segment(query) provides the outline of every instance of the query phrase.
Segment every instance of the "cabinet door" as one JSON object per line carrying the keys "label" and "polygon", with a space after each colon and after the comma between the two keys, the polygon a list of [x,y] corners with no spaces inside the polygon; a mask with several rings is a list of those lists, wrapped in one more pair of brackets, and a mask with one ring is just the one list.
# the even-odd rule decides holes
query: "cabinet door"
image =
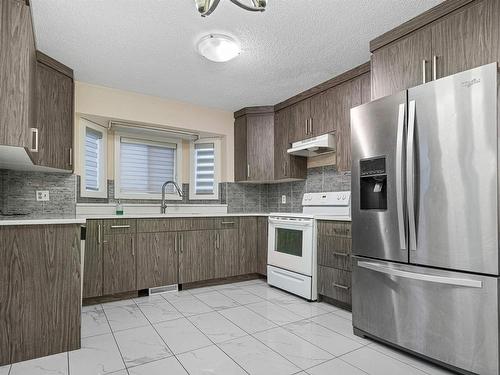
{"label": "cabinet door", "polygon": [[426,79],[428,82],[431,78],[431,68],[432,48],[431,49],[432,36],[430,28],[426,27],[373,52],[371,60],[372,100],[392,94],[423,83],[424,66],[423,62],[426,62],[425,67]]}
{"label": "cabinet door", "polygon": [[447,16],[433,25],[432,30],[433,56],[436,56],[436,77],[440,78],[500,60],[500,20],[499,2],[495,0],[478,1]]}
{"label": "cabinet door", "polygon": [[305,99],[291,106],[292,120],[290,127],[289,136],[289,142],[291,143],[303,140],[312,137],[309,133],[309,121],[311,113],[311,107],[309,99]]}
{"label": "cabinet door", "polygon": [[311,124],[312,136],[316,136],[335,131],[335,120],[334,122],[335,110],[334,89],[329,89],[310,98],[311,112]]}
{"label": "cabinet door", "polygon": [[137,236],[137,290],[167,285],[178,284],[178,269],[177,244],[177,232],[160,232],[158,233],[139,233]]}
{"label": "cabinet door", "polygon": [[102,232],[102,221],[96,220],[88,220],[86,226],[85,254],[84,259],[83,286],[83,298],[99,297],[103,295],[103,273]]}
{"label": "cabinet door", "polygon": [[236,182],[241,181],[246,181],[248,176],[247,175],[248,171],[247,154],[247,125],[246,116],[243,116],[236,119],[234,125],[234,176]]}
{"label": "cabinet door", "polygon": [[361,104],[361,81],[360,77],[353,80],[334,87],[332,95],[334,103],[334,114],[336,134],[336,142],[337,150],[336,154],[337,160],[337,169],[340,171],[350,171],[351,167],[351,155],[350,112],[351,108]]}
{"label": "cabinet door", "polygon": [[363,104],[367,103],[371,101],[371,77],[370,73],[366,73],[361,76],[360,75],[361,85],[361,104]]}
{"label": "cabinet door", "polygon": [[239,274],[246,274],[255,273],[257,270],[257,244],[258,240],[257,219],[256,217],[240,217],[240,229],[239,234],[240,238],[239,247],[240,252],[239,257]]}
{"label": "cabinet door", "polygon": [[21,147],[31,148],[30,136],[30,128],[34,127],[35,115],[34,99],[35,85],[36,60],[34,38],[31,19],[30,8],[23,2],[12,0],[2,0],[0,6],[0,80],[1,84],[0,107],[0,144]]}
{"label": "cabinet door", "polygon": [[258,229],[258,239],[257,262],[257,273],[264,275],[267,275],[267,269],[268,247],[268,217],[257,217]]}
{"label": "cabinet door", "polygon": [[136,275],[136,234],[117,234],[115,235],[104,235],[103,246],[103,291],[104,295],[132,291],[137,290]]}
{"label": "cabinet door", "polygon": [[293,178],[305,179],[307,172],[307,159],[303,157],[292,156],[287,153],[287,150],[291,147],[291,143],[289,141],[289,130],[292,123],[292,113],[290,107],[286,107],[275,114],[274,125],[274,180],[279,180]]}
{"label": "cabinet door", "polygon": [[179,284],[213,279],[215,276],[215,250],[216,230],[205,230],[203,231],[188,231],[179,233],[179,244],[180,248],[179,257]]}
{"label": "cabinet door", "polygon": [[217,231],[216,236],[215,259],[215,278],[223,278],[237,275],[239,270],[239,242],[238,229],[225,229]]}
{"label": "cabinet door", "polygon": [[37,109],[37,126],[39,134],[39,139],[38,152],[36,156],[36,163],[43,166],[67,170],[72,170],[73,156],[73,80],[69,77],[43,64],[38,63],[37,68],[37,88],[36,93]]}
{"label": "cabinet door", "polygon": [[271,181],[274,177],[274,171],[272,167],[274,164],[274,113],[260,115],[249,115],[247,118],[247,146],[248,180],[257,182],[262,181]]}

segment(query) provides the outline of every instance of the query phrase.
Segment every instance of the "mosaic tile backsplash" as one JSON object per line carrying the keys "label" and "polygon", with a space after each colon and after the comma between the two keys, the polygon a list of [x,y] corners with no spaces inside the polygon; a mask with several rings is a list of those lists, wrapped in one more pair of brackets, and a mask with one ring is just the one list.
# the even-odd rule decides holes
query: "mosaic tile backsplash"
{"label": "mosaic tile backsplash", "polygon": [[[269,184],[257,184],[223,183],[219,184],[219,200],[189,200],[189,184],[183,184],[184,197],[182,201],[171,201],[177,204],[228,204],[228,213],[302,212],[301,200],[304,193],[341,190],[350,190],[350,172],[337,172],[335,165],[308,169],[307,179],[303,181]],[[86,198],[80,196],[80,185],[78,176],[58,173],[24,172],[5,170],[0,170],[0,211],[5,215],[26,214],[30,217],[38,217],[57,214],[64,215],[71,215],[75,213],[75,202],[82,203],[114,203],[114,181],[108,180],[108,198]],[[37,202],[35,195],[36,190],[50,190],[50,202]],[[142,200],[122,200],[123,203],[160,203],[160,201]],[[286,203],[282,205],[281,200],[282,195],[286,195]]]}

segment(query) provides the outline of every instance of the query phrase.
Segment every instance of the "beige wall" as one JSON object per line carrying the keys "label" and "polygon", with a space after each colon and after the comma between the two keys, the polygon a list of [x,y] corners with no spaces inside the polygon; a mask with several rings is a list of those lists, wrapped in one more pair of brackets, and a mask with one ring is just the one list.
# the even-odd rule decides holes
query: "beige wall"
{"label": "beige wall", "polygon": [[[186,130],[196,133],[202,133],[208,135],[216,135],[222,137],[222,154],[221,181],[234,182],[234,159],[233,114],[230,112],[198,106],[187,103],[176,101],[93,85],[81,82],[75,82],[75,109],[76,113],[75,130],[75,155],[76,159],[75,168],[75,173],[80,175],[80,166],[79,117],[92,117],[150,124],[157,126],[163,126],[172,129]],[[189,182],[189,144],[186,140],[183,144],[183,166],[182,170],[183,182]],[[112,157],[108,157],[108,178],[113,178],[113,170]],[[108,142],[109,146],[108,151],[109,156],[113,155],[113,137],[109,136]]]}

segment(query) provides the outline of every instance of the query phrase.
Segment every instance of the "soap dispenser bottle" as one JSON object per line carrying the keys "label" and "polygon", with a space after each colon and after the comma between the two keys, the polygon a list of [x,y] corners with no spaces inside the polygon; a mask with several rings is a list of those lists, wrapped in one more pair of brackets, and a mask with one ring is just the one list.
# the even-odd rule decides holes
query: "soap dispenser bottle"
{"label": "soap dispenser bottle", "polygon": [[120,201],[119,199],[116,204],[116,212],[115,210],[116,215],[123,215],[124,211],[123,210],[123,206]]}

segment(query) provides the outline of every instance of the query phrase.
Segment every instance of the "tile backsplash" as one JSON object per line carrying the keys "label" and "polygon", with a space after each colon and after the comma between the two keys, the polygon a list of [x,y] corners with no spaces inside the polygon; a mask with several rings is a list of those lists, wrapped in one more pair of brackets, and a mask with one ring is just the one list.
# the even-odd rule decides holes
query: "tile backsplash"
{"label": "tile backsplash", "polygon": [[[228,213],[302,212],[301,200],[304,193],[311,192],[350,190],[350,172],[337,172],[335,165],[308,169],[307,180],[273,184],[257,184],[223,183],[219,184],[219,200],[189,200],[189,184],[183,184],[184,197],[182,201],[171,201],[171,203],[194,204],[228,204]],[[51,215],[75,215],[75,203],[114,203],[114,181],[108,180],[108,198],[86,198],[80,196],[79,176],[58,173],[24,172],[5,170],[0,170],[0,210],[4,215],[21,214],[28,214],[30,218]],[[50,190],[50,202],[36,202],[35,190]],[[161,201],[141,200],[121,200],[125,203],[158,203]],[[286,203],[282,203],[282,195],[286,196]]]}
{"label": "tile backsplash", "polygon": [[[76,191],[76,176],[71,174],[35,172],[29,172],[5,170],[0,170],[0,210],[3,215],[26,215],[30,217],[48,216],[52,215],[69,216],[75,214]],[[36,201],[36,190],[48,190],[50,195],[48,202],[42,202]]]}

